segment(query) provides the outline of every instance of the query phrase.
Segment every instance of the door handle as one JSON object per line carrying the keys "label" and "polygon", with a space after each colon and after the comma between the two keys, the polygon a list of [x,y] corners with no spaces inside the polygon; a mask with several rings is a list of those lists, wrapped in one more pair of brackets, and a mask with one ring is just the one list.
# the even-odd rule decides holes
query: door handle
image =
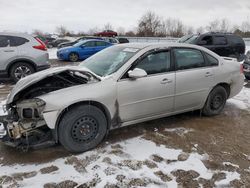
{"label": "door handle", "polygon": [[206,72],[205,77],[209,77],[214,75],[210,72]]}
{"label": "door handle", "polygon": [[4,52],[14,52],[14,50],[4,50]]}
{"label": "door handle", "polygon": [[161,85],[162,84],[172,83],[172,80],[170,80],[166,78],[165,78],[161,81]]}

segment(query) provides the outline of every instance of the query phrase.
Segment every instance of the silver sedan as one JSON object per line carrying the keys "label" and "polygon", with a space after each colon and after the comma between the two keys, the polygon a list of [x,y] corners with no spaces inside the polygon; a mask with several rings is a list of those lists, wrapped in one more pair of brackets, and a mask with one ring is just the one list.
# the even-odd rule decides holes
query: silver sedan
{"label": "silver sedan", "polygon": [[233,58],[223,58],[204,48],[193,45],[173,43],[161,44],[127,44],[110,47],[100,52],[83,62],[77,67],[63,67],[51,69],[34,74],[20,80],[13,89],[8,98],[6,108],[8,115],[4,120],[1,132],[2,141],[16,147],[23,146],[37,148],[50,143],[60,143],[68,150],[74,152],[82,152],[93,148],[101,142],[109,130],[133,124],[189,111],[200,110],[206,116],[212,116],[221,113],[227,100],[240,92],[243,86],[244,77],[241,65]]}

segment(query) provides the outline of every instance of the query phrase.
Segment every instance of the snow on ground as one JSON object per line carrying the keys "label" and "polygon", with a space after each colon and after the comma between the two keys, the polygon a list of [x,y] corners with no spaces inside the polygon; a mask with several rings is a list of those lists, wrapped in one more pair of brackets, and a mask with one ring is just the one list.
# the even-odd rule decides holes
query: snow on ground
{"label": "snow on ground", "polygon": [[236,96],[231,99],[230,98],[227,102],[228,105],[232,105],[232,104],[237,106],[239,108],[244,110],[246,109],[250,109],[250,89],[245,87],[243,87],[242,91]]}
{"label": "snow on ground", "polygon": [[57,59],[57,48],[49,48],[48,51],[49,55],[49,59]]}
{"label": "snow on ground", "polygon": [[[79,184],[89,182],[94,179],[97,183],[97,187],[103,187],[106,185],[114,184],[122,186],[127,185],[126,181],[130,181],[132,179],[143,179],[144,183],[143,186],[152,187],[177,187],[176,177],[173,175],[178,171],[182,170],[192,172],[195,179],[202,178],[210,180],[215,172],[208,170],[204,165],[202,161],[204,156],[194,153],[189,154],[189,155],[185,161],[178,161],[178,156],[183,152],[180,150],[167,148],[164,146],[158,146],[152,142],[139,137],[138,137],[115,144],[107,146],[101,149],[97,149],[75,156],[60,159],[46,164],[38,165],[26,165],[14,164],[11,166],[1,166],[0,176],[15,176],[15,174],[28,173],[33,172],[34,176],[24,179],[23,181],[17,182],[20,187],[43,187],[44,184],[53,182],[58,183],[67,180],[71,180]],[[241,176],[236,172],[231,172],[223,171],[226,175],[226,179],[216,182],[216,185],[228,185],[230,181],[237,179]],[[52,165],[58,167],[59,169],[47,174],[43,174],[41,169]],[[124,177],[121,181],[118,177]],[[164,174],[161,176],[156,174]]]}

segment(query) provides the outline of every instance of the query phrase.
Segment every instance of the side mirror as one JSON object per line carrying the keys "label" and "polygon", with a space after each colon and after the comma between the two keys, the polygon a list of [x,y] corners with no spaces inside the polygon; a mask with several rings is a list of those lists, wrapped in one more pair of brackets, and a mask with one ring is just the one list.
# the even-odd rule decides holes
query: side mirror
{"label": "side mirror", "polygon": [[83,49],[84,47],[85,49],[85,45],[84,45],[79,46]]}
{"label": "side mirror", "polygon": [[139,68],[135,68],[135,69],[128,72],[129,79],[130,78],[135,79],[145,77],[147,76],[147,74],[145,70]]}
{"label": "side mirror", "polygon": [[198,45],[206,45],[207,43],[207,41],[203,40],[201,41],[200,42],[199,40]]}

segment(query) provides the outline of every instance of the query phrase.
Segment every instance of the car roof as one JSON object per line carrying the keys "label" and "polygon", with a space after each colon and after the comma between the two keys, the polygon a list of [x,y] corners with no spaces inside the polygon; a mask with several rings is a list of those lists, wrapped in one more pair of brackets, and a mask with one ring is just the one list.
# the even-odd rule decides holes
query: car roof
{"label": "car roof", "polygon": [[31,35],[24,33],[19,33],[15,32],[17,33],[13,32],[0,32],[0,35],[3,35],[14,36],[22,37],[26,37],[30,38],[31,36]]}
{"label": "car roof", "polygon": [[176,47],[187,47],[201,49],[201,48],[203,49],[204,48],[196,45],[195,45],[183,43],[171,42],[159,42],[157,43],[132,43],[120,44],[118,45],[122,45],[126,47],[135,48],[141,49],[149,47],[152,48],[159,48],[163,47],[161,48]]}

